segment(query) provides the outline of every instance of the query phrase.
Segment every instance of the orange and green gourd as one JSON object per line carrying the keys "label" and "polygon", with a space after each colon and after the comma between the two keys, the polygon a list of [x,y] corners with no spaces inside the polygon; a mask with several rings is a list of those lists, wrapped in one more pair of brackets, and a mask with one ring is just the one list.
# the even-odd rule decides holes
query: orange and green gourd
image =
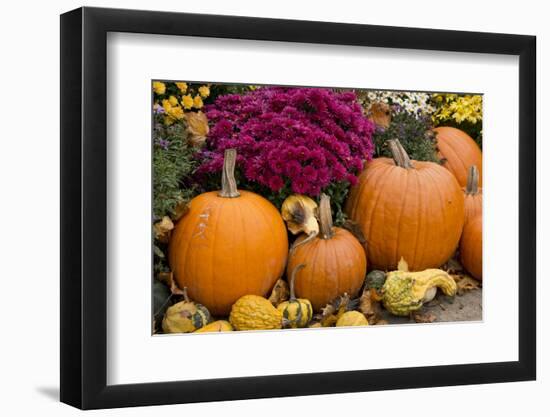
{"label": "orange and green gourd", "polygon": [[301,298],[296,298],[294,287],[295,284],[296,274],[299,270],[305,267],[305,264],[298,264],[291,273],[290,282],[290,295],[289,300],[278,305],[277,308],[283,315],[284,323],[284,327],[293,328],[302,328],[307,327],[313,316],[313,309],[309,300]]}
{"label": "orange and green gourd", "polygon": [[382,301],[385,308],[391,313],[398,316],[406,316],[422,307],[424,303],[432,300],[438,287],[446,296],[454,296],[457,290],[457,286],[454,280],[449,274],[442,270],[438,269],[427,269],[423,271],[414,272],[399,270],[388,272],[386,280],[382,289]]}
{"label": "orange and green gourd", "polygon": [[211,321],[211,317],[210,313],[206,307],[189,299],[186,288],[184,287],[183,292],[184,300],[177,303],[169,307],[166,312],[162,322],[162,328],[165,333],[189,333],[201,328],[206,325]]}

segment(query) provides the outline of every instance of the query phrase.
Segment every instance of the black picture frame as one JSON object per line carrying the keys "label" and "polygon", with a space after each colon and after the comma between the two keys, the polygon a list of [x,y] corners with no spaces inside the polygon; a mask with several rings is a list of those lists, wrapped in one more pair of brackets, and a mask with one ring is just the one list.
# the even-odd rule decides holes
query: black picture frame
{"label": "black picture frame", "polygon": [[[84,7],[61,15],[61,335],[61,401],[79,408],[88,409],[322,394],[532,380],[536,378],[536,71],[536,38],[532,36],[288,20],[96,8]],[[107,236],[107,180],[106,41],[108,32],[121,32],[277,41],[514,55],[519,56],[519,269],[519,361],[507,362],[301,374],[122,385],[107,386],[106,240]]]}

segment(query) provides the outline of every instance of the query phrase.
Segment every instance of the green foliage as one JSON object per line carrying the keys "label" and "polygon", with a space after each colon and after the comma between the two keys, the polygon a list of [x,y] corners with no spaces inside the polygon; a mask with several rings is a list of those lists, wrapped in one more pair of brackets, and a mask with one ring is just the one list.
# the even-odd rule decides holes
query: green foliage
{"label": "green foliage", "polygon": [[210,95],[206,101],[205,99],[205,104],[209,104],[215,101],[217,97],[224,95],[231,94],[244,94],[253,90],[257,88],[257,86],[241,84],[210,84]]}
{"label": "green foliage", "polygon": [[373,137],[375,146],[375,155],[378,157],[382,156],[391,157],[391,153],[387,145],[387,141],[391,139],[398,139],[401,143],[411,159],[425,161],[440,162],[437,156],[435,136],[432,131],[432,125],[429,116],[418,116],[405,112],[398,112],[393,114],[391,122],[388,128],[384,129],[378,128]]}
{"label": "green foliage", "polygon": [[195,190],[190,180],[192,174],[196,166],[196,162],[193,158],[194,149],[187,144],[187,133],[183,122],[179,122],[167,127],[160,123],[156,123],[154,130],[153,169],[153,213],[154,221],[158,221],[165,215],[171,216],[175,214],[175,209],[178,205],[191,199],[195,195]]}
{"label": "green foliage", "polygon": [[[195,150],[188,143],[188,134],[184,120],[178,121],[169,126],[163,125],[163,114],[156,114],[153,132],[153,222],[157,222],[165,216],[173,217],[177,206],[187,202],[196,195],[196,188],[192,182],[191,177],[196,167],[196,162],[193,157]],[[154,273],[165,272],[169,270],[166,258],[166,245],[159,241],[155,240],[154,245]]]}

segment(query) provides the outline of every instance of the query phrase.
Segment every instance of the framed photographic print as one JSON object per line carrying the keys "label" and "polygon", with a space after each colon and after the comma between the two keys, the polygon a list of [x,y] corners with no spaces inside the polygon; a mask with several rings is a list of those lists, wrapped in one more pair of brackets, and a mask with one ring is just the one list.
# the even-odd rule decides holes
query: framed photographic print
{"label": "framed photographic print", "polygon": [[530,36],[81,7],[61,16],[61,401],[85,409],[531,380],[536,377],[535,38]]}

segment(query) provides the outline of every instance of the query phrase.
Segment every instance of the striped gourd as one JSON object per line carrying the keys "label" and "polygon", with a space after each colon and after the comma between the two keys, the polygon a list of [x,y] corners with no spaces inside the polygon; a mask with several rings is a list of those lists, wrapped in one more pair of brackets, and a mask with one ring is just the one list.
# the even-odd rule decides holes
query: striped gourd
{"label": "striped gourd", "polygon": [[282,303],[277,306],[278,310],[282,313],[285,327],[294,328],[305,328],[311,320],[313,315],[313,311],[312,306],[309,300],[300,298],[301,299],[296,299],[294,288],[296,273],[306,265],[304,264],[298,264],[292,271],[289,286],[290,284],[290,295],[289,300]]}
{"label": "striped gourd", "polygon": [[203,327],[211,321],[211,316],[207,308],[201,304],[191,301],[187,294],[187,290],[185,287],[183,291],[184,300],[177,303],[168,308],[162,323],[162,328],[165,333],[189,333]]}

